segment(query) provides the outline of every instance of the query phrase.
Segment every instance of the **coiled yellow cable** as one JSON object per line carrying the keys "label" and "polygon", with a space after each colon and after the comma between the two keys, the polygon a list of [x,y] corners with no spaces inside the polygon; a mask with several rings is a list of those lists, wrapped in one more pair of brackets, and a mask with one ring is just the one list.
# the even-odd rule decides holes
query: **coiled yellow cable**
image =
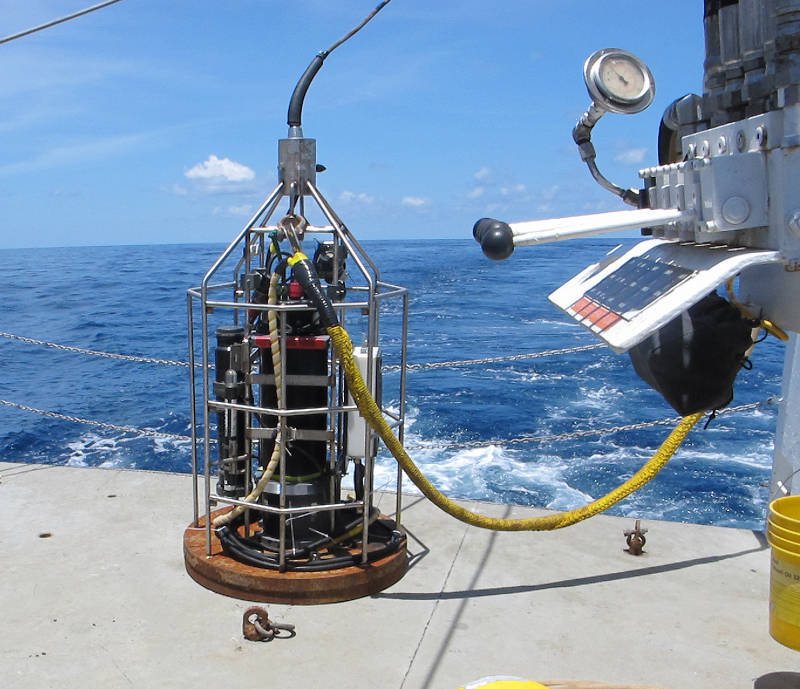
{"label": "coiled yellow cable", "polygon": [[552,530],[569,526],[604,511],[651,480],[669,460],[692,428],[703,416],[703,412],[684,417],[649,461],[627,481],[606,495],[581,508],[550,515],[519,519],[506,519],[489,517],[467,510],[445,496],[421,473],[390,428],[364,382],[353,356],[353,348],[348,333],[339,325],[327,329],[335,351],[343,367],[350,392],[361,414],[384,442],[403,470],[411,480],[432,503],[452,516],[472,526],[499,531],[533,531]]}

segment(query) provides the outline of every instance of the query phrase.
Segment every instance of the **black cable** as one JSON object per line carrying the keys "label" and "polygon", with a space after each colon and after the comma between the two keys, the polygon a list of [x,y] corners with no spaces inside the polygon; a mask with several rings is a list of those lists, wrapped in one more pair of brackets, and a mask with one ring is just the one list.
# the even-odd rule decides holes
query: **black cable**
{"label": "black cable", "polygon": [[[276,570],[280,569],[278,559],[242,545],[229,532],[224,535],[219,533],[223,548],[233,556],[236,560],[259,567]],[[348,555],[318,560],[310,560],[304,563],[286,562],[286,570],[291,571],[308,572],[323,571],[351,566],[360,562],[360,555]],[[390,542],[386,543],[383,547],[370,550],[368,554],[368,561],[372,562],[396,551],[402,540],[393,538]],[[223,527],[220,532],[224,529],[227,531],[227,527]]]}
{"label": "black cable", "polygon": [[[248,542],[238,534],[237,530],[243,520],[242,516],[230,524],[219,528],[216,532],[224,550],[237,560],[255,566],[275,570],[280,569],[278,557],[267,553]],[[361,553],[343,555],[329,558],[311,559],[311,551],[333,541],[329,535],[306,546],[292,555],[286,562],[286,569],[290,571],[322,571],[350,566],[359,562],[361,558]],[[374,561],[396,551],[403,541],[403,537],[399,532],[388,529],[385,525],[375,522],[371,527],[377,526],[385,532],[377,535],[370,527],[370,544],[383,540],[382,547],[372,548],[368,553],[368,561]],[[342,528],[344,533],[361,523],[360,516]],[[308,558],[302,561],[295,559],[304,555]]]}
{"label": "black cable", "polygon": [[320,321],[325,329],[339,325],[338,318],[332,303],[321,285],[313,265],[309,259],[303,258],[295,263],[292,268],[292,274],[295,280],[300,283],[306,296],[319,313]]}
{"label": "black cable", "polygon": [[[287,264],[287,260],[293,255],[289,253],[281,251],[280,253],[271,253],[266,267],[268,273],[278,272],[284,282],[285,282],[285,269]],[[273,264],[276,259],[281,259],[274,271],[272,268]]]}
{"label": "black cable", "polygon": [[287,122],[290,127],[301,127],[303,104],[308,88],[327,57],[337,48],[363,28],[390,0],[383,0],[363,21],[344,36],[334,43],[327,49],[319,52],[313,59],[299,80],[291,97],[288,112]]}

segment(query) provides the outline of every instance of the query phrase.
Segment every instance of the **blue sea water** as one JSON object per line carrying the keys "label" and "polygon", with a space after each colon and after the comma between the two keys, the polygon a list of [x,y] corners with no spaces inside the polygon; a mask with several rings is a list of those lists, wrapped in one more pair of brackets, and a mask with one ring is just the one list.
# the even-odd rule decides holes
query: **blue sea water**
{"label": "blue sea water", "polygon": [[[566,440],[513,444],[507,440],[672,418],[674,411],[634,373],[628,358],[604,348],[554,357],[408,372],[407,402],[409,418],[406,442],[423,471],[450,496],[562,509],[573,508],[603,494],[631,476],[648,459],[671,429],[664,426]],[[600,259],[620,241],[600,237],[519,250],[507,262],[487,261],[473,240],[379,241],[363,243],[386,281],[410,288],[409,362],[420,363],[495,357],[597,343],[597,339],[550,304],[546,295],[584,267]],[[0,285],[0,331],[82,348],[172,360],[187,360],[186,289],[197,284],[224,247],[207,245],[161,245],[0,251],[4,279]],[[93,357],[0,338],[2,400],[68,415],[186,436],[190,433],[188,369]],[[611,510],[614,514],[761,529],[764,519],[777,413],[773,406],[717,417],[705,431],[699,425],[656,480]],[[192,468],[189,441],[136,436],[0,405],[0,457],[12,461],[189,472]],[[780,393],[784,346],[771,338],[755,347],[752,370],[743,370],[737,379],[733,406],[761,401]],[[395,468],[385,452],[379,458],[375,486],[394,488]],[[492,440],[489,447],[458,449],[448,443]],[[400,327],[387,318],[388,340],[397,342]],[[383,353],[387,364],[397,363],[399,354],[388,346]]]}

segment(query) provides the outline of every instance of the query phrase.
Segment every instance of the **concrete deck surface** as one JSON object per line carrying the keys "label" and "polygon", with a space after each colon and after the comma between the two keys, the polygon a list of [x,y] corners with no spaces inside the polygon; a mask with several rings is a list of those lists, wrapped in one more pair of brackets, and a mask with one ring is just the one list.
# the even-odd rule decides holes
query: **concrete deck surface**
{"label": "concrete deck surface", "polygon": [[[787,689],[799,678],[800,654],[773,641],[768,633],[769,550],[761,533],[647,520],[647,552],[639,558],[625,553],[623,531],[632,527],[633,519],[601,516],[553,533],[492,533],[469,527],[445,515],[421,498],[408,497],[403,515],[412,561],[407,575],[387,591],[356,601],[314,607],[266,605],[272,620],[296,625],[296,636],[267,643],[246,642],[241,635],[242,615],[249,603],[211,593],[190,579],[183,566],[182,535],[192,518],[191,476],[163,473],[0,463],[0,639],[0,687],[7,689],[163,688],[196,686],[330,688],[453,689],[488,675],[514,675],[540,681],[558,678],[680,689],[750,689],[769,673],[787,672]],[[544,511],[471,503],[489,515],[522,516]],[[393,511],[394,495],[381,495],[383,511]]]}

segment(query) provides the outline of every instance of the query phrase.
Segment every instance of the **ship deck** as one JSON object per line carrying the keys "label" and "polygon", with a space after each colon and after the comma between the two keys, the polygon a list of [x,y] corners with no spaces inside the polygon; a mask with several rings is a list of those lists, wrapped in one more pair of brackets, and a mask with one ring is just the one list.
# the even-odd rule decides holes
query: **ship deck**
{"label": "ship deck", "polygon": [[[624,530],[633,527],[633,519],[601,515],[563,531],[544,533],[491,533],[455,521],[420,497],[407,496],[402,520],[409,537],[409,570],[399,582],[381,593],[355,601],[317,606],[265,605],[272,621],[295,625],[295,635],[266,642],[249,642],[242,638],[242,616],[249,603],[213,593],[196,584],[183,569],[182,533],[191,521],[191,476],[165,473],[0,462],[0,559],[3,581],[0,591],[0,682],[5,689],[226,686],[358,689],[453,689],[489,675],[513,675],[547,683],[562,679],[681,689],[800,687],[800,654],[773,641],[768,632],[770,553],[763,534],[752,531],[648,520],[645,553],[637,558],[625,552]],[[530,516],[543,510],[464,502],[492,516]],[[393,510],[394,494],[379,494],[377,503],[387,514]]]}

